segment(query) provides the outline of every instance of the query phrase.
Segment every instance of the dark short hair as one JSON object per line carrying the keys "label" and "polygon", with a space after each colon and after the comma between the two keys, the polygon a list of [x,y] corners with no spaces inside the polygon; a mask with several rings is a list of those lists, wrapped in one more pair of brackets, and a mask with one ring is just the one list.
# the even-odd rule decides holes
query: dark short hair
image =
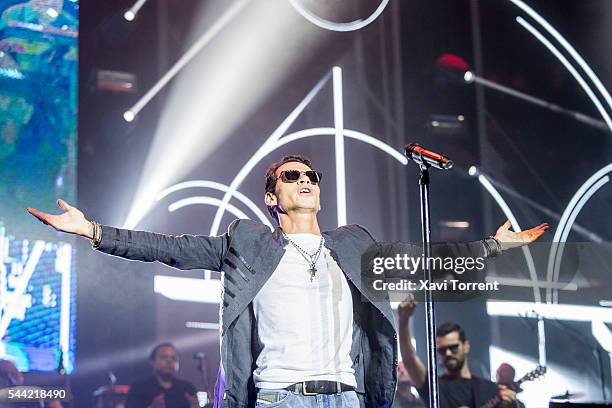
{"label": "dark short hair", "polygon": [[177,350],[173,343],[169,342],[164,342],[155,346],[152,350],[149,356],[150,361],[154,361],[159,350],[166,347],[170,347],[177,351]]}
{"label": "dark short hair", "polygon": [[499,371],[503,367],[508,367],[510,371],[513,378],[516,374],[514,367],[508,363],[505,363],[505,362],[501,364],[500,365],[497,370]]}
{"label": "dark short hair", "polygon": [[453,332],[459,332],[459,338],[461,342],[465,342],[466,338],[463,328],[456,323],[452,322],[447,322],[437,327],[436,332],[436,337],[443,337]]}
{"label": "dark short hair", "polygon": [[[278,168],[287,163],[292,162],[297,162],[302,163],[307,166],[314,171],[311,161],[306,157],[302,155],[286,155],[278,162],[274,163],[270,166],[266,172],[265,177],[266,181],[265,188],[265,193],[269,192],[274,194],[277,181],[278,181],[278,176],[275,174]],[[268,206],[268,210],[273,219],[278,220],[278,215],[276,214],[276,210],[272,207]]]}

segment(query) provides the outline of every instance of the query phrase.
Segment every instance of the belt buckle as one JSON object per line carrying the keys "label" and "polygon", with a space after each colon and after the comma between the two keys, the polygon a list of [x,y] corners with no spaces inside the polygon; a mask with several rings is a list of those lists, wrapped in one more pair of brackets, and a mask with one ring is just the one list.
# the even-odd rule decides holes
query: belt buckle
{"label": "belt buckle", "polygon": [[307,391],[306,381],[303,381],[302,384],[302,391],[303,395],[308,396],[315,396],[319,394],[316,392],[311,393]]}

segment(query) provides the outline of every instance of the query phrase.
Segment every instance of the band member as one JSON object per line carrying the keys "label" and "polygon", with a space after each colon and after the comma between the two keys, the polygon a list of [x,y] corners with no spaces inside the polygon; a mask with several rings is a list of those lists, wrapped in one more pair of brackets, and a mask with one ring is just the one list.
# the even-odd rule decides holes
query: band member
{"label": "band member", "polygon": [[[470,342],[466,338],[464,330],[456,323],[448,322],[439,326],[436,330],[436,347],[438,355],[445,368],[443,375],[438,378],[440,408],[451,408],[466,407],[479,408],[488,402],[494,400],[492,406],[503,407],[513,406],[516,399],[516,393],[504,385],[498,385],[488,380],[474,376],[470,371],[468,359],[470,348]],[[416,307],[416,300],[409,298],[400,303],[398,308],[399,322],[400,346],[402,357],[411,376],[421,396],[425,401],[429,401],[429,394],[427,370],[416,354],[411,341],[410,324],[410,319]]]}
{"label": "band member", "polygon": [[127,397],[126,404],[126,408],[197,408],[199,405],[196,396],[196,389],[194,385],[189,382],[176,377],[179,367],[179,359],[178,352],[172,343],[161,343],[152,349],[149,359],[153,370],[152,375],[131,385]]}
{"label": "band member", "polygon": [[[496,372],[496,383],[499,385],[503,385],[513,390],[518,393],[522,390],[518,386],[518,385],[515,381],[515,370],[513,366],[507,363],[501,363]],[[524,404],[517,399],[516,404],[517,408],[524,408]]]}
{"label": "band member", "polygon": [[515,371],[514,367],[507,363],[502,363],[496,371],[496,380],[497,384],[501,384],[513,388],[515,385]]}
{"label": "band member", "polygon": [[[192,235],[172,236],[113,228],[87,220],[81,211],[60,200],[59,205],[65,213],[53,216],[30,208],[29,213],[58,230],[90,238],[96,250],[125,258],[151,262],[158,261],[180,269],[203,269],[223,271],[223,296],[221,304],[221,364],[215,392],[215,405],[226,407],[251,407],[272,404],[276,407],[309,406],[319,404],[341,407],[379,407],[392,405],[396,384],[397,344],[394,318],[389,302],[364,301],[364,290],[361,286],[361,256],[375,241],[366,229],[358,225],[348,225],[322,233],[316,216],[320,209],[320,184],[322,176],[304,156],[287,156],[267,170],[264,202],[279,226],[273,231],[261,222],[243,219],[234,221],[225,234],[215,237]],[[542,225],[517,234],[504,225],[489,243],[478,241],[467,245],[478,257],[493,247],[501,249],[524,245],[538,238],[548,226]],[[414,257],[421,255],[417,247],[412,247]]]}

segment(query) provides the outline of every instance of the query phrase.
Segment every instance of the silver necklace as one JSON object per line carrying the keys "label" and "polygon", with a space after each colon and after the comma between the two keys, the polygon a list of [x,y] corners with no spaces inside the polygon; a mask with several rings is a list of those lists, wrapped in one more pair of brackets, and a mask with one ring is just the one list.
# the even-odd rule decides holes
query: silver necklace
{"label": "silver necklace", "polygon": [[310,276],[311,283],[315,277],[317,270],[316,263],[322,251],[323,243],[323,236],[321,236],[320,242],[317,250],[312,254],[310,254],[296,243],[283,232],[283,235],[296,249],[301,256],[306,260],[309,265],[309,269],[307,271]]}

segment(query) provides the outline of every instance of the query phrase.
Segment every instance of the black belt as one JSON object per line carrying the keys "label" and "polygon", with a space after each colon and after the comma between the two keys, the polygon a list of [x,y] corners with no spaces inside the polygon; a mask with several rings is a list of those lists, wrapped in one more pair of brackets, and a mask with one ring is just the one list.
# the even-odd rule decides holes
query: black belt
{"label": "black belt", "polygon": [[320,381],[307,381],[293,384],[285,388],[287,390],[305,395],[332,394],[348,391],[354,391],[355,387],[339,382],[318,380]]}

